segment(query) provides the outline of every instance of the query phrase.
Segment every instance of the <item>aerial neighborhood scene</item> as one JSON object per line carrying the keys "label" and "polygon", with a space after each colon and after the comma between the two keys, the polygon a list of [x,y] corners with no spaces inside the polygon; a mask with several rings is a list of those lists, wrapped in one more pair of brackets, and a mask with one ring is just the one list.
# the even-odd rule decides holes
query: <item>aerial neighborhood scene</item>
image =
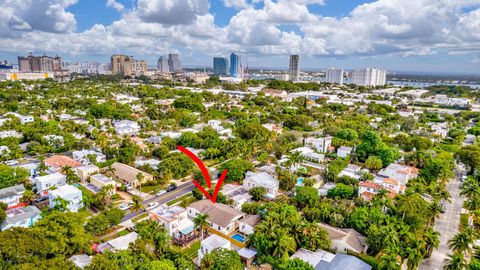
{"label": "aerial neighborhood scene", "polygon": [[417,270],[480,270],[480,0],[374,0],[370,1],[298,0],[40,0],[36,1],[0,0],[0,269],[123,270]]}

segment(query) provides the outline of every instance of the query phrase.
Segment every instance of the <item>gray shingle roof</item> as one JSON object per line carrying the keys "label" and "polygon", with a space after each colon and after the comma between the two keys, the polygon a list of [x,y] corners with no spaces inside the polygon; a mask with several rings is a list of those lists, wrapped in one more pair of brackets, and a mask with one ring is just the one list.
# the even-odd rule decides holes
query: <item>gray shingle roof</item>
{"label": "gray shingle roof", "polygon": [[23,184],[15,186],[4,188],[5,189],[0,189],[0,198],[4,198],[8,197],[21,193],[25,191]]}

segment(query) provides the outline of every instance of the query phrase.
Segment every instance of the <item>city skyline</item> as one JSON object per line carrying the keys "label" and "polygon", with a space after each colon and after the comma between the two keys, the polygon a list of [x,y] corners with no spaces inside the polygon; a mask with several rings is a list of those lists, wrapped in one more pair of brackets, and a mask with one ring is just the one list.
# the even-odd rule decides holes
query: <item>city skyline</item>
{"label": "city skyline", "polygon": [[[249,66],[253,68],[273,68],[288,69],[288,55],[297,54],[302,58],[301,70],[324,69],[331,66],[353,69],[371,66],[394,71],[422,71],[448,73],[480,73],[480,37],[474,26],[480,24],[480,0],[458,1],[438,1],[434,0],[408,1],[388,0],[370,1],[296,0],[292,1],[280,0],[213,0],[175,1],[170,5],[165,5],[165,0],[118,0],[98,1],[76,0],[41,0],[31,4],[5,3],[5,15],[0,18],[0,35],[4,41],[0,46],[0,58],[13,62],[18,55],[25,55],[31,52],[37,55],[59,53],[65,60],[108,62],[109,57],[114,54],[134,55],[151,63],[156,63],[159,56],[171,53],[179,53],[185,66],[210,66],[212,57],[227,56],[232,52],[238,52],[249,57]],[[410,9],[418,10],[414,15]]]}

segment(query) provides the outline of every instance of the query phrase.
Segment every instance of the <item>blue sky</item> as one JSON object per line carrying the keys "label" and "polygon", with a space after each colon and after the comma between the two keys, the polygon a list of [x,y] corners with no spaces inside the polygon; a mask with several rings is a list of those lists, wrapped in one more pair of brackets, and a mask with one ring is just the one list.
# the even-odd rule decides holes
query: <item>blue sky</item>
{"label": "blue sky", "polygon": [[111,54],[123,53],[147,60],[152,67],[160,55],[170,52],[180,52],[185,66],[212,66],[212,56],[226,56],[233,51],[241,51],[252,67],[275,68],[287,68],[289,54],[301,54],[301,68],[308,70],[322,69],[330,66],[352,68],[372,66],[394,71],[412,71],[462,73],[480,73],[480,0],[380,0],[376,1],[348,0],[36,0],[28,4],[4,2],[4,14],[0,18],[0,37],[4,42],[0,43],[0,58],[16,62],[16,56],[32,52],[38,54],[58,54],[68,61],[85,61],[89,60],[107,62]]}

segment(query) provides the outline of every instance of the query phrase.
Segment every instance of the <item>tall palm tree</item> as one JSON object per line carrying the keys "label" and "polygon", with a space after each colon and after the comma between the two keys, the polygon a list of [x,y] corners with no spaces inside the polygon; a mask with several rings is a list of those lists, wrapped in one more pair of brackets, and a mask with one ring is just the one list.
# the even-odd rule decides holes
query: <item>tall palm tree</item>
{"label": "tall palm tree", "polygon": [[392,252],[388,252],[381,255],[378,267],[379,270],[397,270],[401,269],[400,266],[396,253]]}
{"label": "tall palm tree", "polygon": [[456,253],[452,255],[448,255],[448,259],[445,259],[445,264],[443,268],[445,270],[462,270],[466,269],[467,265],[464,258],[463,254],[459,253]]}
{"label": "tall palm tree", "polygon": [[275,236],[274,239],[275,239],[272,244],[274,248],[272,256],[283,258],[289,259],[289,254],[295,252],[296,248],[296,244],[295,241],[292,236],[290,236],[284,228],[280,228],[271,233]]}
{"label": "tall palm tree", "polygon": [[208,219],[209,216],[206,214],[200,214],[196,216],[193,221],[194,221],[195,228],[200,230],[202,241],[204,238],[204,233],[209,226]]}
{"label": "tall palm tree", "polygon": [[[292,166],[292,164],[294,169],[298,169],[300,163],[304,161],[305,159],[300,151],[294,151],[293,153],[289,153],[288,156],[288,163]],[[291,172],[292,170],[293,172],[292,168],[291,166]]]}
{"label": "tall palm tree", "polygon": [[110,177],[112,177],[115,173],[116,171],[111,165],[109,166],[105,169],[105,174]]}
{"label": "tall palm tree", "polygon": [[456,253],[462,253],[462,255],[465,253],[472,253],[472,247],[475,240],[475,235],[473,229],[469,228],[464,231],[456,234],[449,242],[449,247]]}
{"label": "tall palm tree", "polygon": [[433,251],[433,249],[438,248],[440,244],[440,240],[439,239],[440,233],[436,231],[431,228],[428,228],[425,232],[423,236],[423,239],[425,244],[426,256],[429,257],[430,257]]}
{"label": "tall palm tree", "polygon": [[407,258],[407,269],[410,270],[414,270],[418,268],[424,257],[423,250],[416,248],[412,248],[408,247],[406,250]]}
{"label": "tall palm tree", "polygon": [[138,174],[137,172],[136,178],[139,184],[139,188],[141,187],[143,179],[145,178],[144,174],[139,172]]}
{"label": "tall palm tree", "polygon": [[137,212],[144,209],[141,198],[138,195],[134,195],[132,198],[132,204],[131,211],[133,212]]}
{"label": "tall palm tree", "polygon": [[439,202],[435,201],[433,203],[429,204],[427,214],[428,221],[428,225],[432,225],[435,221],[441,214],[442,208]]}
{"label": "tall palm tree", "polygon": [[67,166],[63,167],[62,166],[61,172],[66,175],[66,179],[69,184],[77,183],[81,180],[80,179],[75,173],[72,168],[73,167]]}

